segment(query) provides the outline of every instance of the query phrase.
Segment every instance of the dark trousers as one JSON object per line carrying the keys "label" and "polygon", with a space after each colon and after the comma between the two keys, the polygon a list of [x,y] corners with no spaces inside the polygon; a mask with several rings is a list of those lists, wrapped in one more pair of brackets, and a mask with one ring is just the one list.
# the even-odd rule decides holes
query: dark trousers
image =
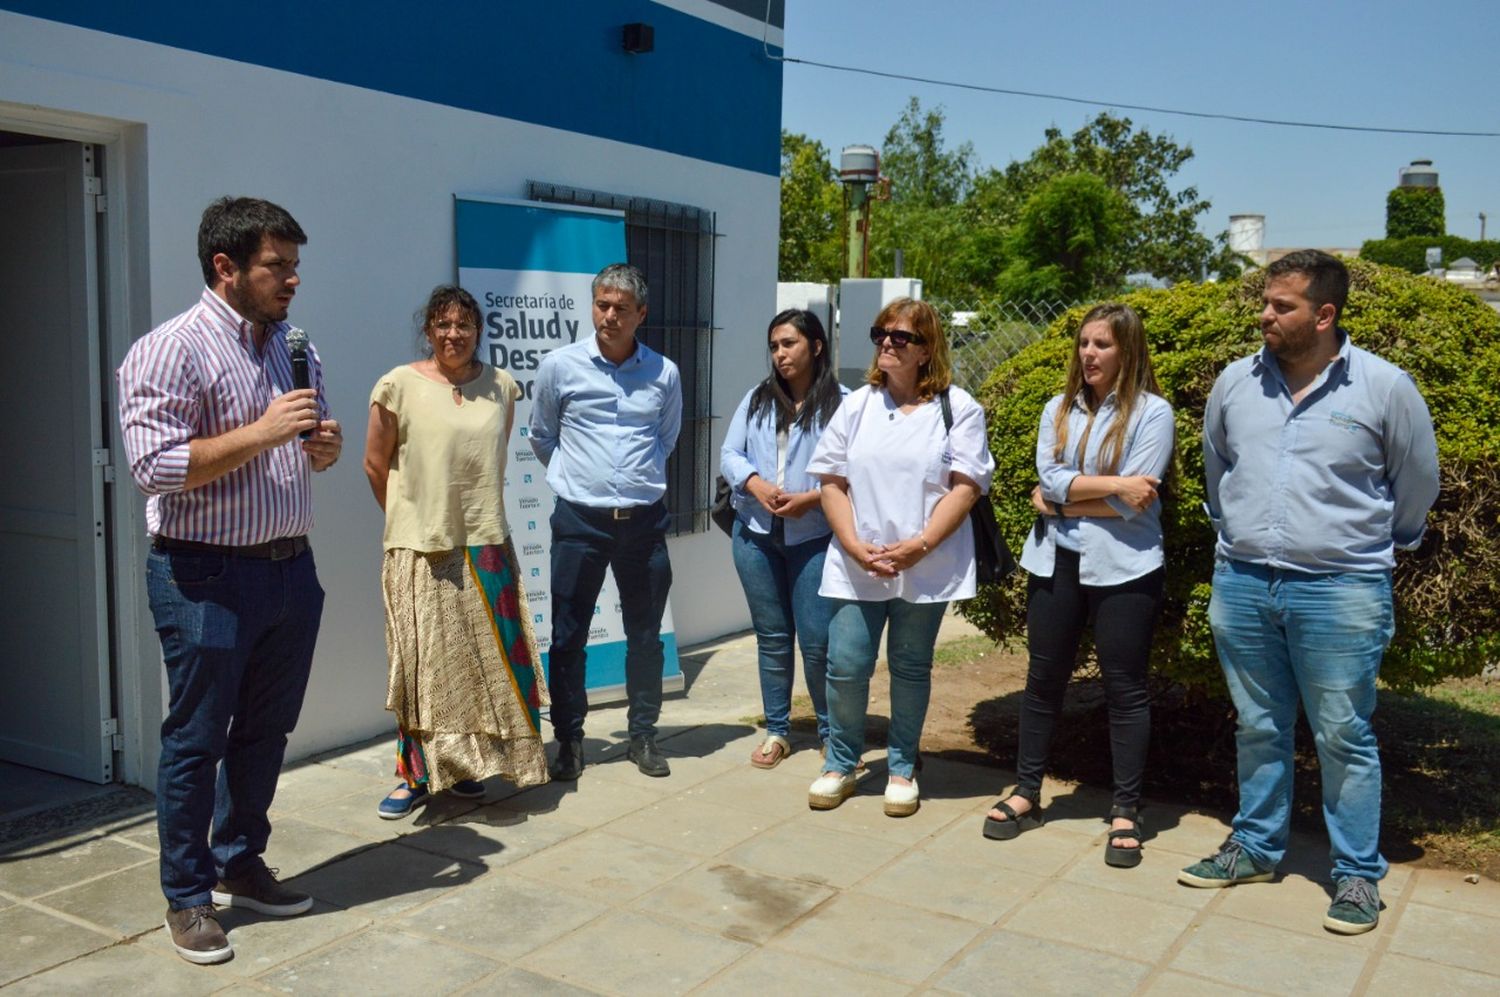
{"label": "dark trousers", "polygon": [[632,737],[654,734],[661,707],[664,654],[660,633],[672,577],[665,536],[669,518],[663,501],[633,509],[628,519],[614,519],[609,510],[596,510],[559,499],[551,516],[552,634],[548,660],[548,679],[554,735],[560,739],[581,739],[587,711],[585,649],[607,567],[615,573],[626,640],[625,674],[628,703],[628,733]]}
{"label": "dark trousers", "polygon": [[172,909],[206,904],[219,877],[238,877],[251,870],[264,852],[271,831],[268,816],[289,735],[297,723],[308,679],[324,598],[311,551],[280,561],[203,553],[151,551],[147,563],[148,596],[163,652],[170,696],[168,713],[162,725],[157,794],[162,889]]}
{"label": "dark trousers", "polygon": [[1164,573],[1161,569],[1116,586],[1087,586],[1079,583],[1079,553],[1058,547],[1052,578],[1030,576],[1027,623],[1030,660],[1021,713],[1017,768],[1019,785],[1039,791],[1057,718],[1060,714],[1068,681],[1076,665],[1079,645],[1085,626],[1090,627],[1105,688],[1109,717],[1115,805],[1128,808],[1138,806],[1149,740],[1150,712],[1146,680],[1153,629],[1162,598]]}

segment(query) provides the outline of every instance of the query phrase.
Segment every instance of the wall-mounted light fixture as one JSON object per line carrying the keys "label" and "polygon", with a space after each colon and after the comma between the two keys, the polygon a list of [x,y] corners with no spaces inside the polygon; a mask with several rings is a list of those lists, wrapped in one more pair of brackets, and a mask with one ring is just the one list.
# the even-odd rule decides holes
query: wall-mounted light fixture
{"label": "wall-mounted light fixture", "polygon": [[630,23],[623,26],[622,47],[627,53],[636,54],[645,54],[654,50],[654,30],[651,25],[644,23]]}

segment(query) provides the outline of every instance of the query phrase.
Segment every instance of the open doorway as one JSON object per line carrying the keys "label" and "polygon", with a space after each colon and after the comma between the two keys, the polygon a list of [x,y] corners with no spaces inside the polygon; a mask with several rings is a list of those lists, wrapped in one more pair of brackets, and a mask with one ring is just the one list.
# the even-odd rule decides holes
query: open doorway
{"label": "open doorway", "polygon": [[0,130],[0,218],[6,219],[0,248],[0,364],[10,382],[0,394],[0,670],[0,761],[97,784],[114,781],[118,732],[113,704],[109,488],[108,364],[101,334],[100,213],[102,209],[100,146]]}

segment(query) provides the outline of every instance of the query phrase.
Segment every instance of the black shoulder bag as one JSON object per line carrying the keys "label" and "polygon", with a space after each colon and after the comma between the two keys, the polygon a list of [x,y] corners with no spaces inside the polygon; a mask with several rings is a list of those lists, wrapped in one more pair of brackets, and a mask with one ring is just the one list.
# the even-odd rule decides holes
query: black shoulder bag
{"label": "black shoulder bag", "polygon": [[[991,501],[987,495],[981,494],[970,510],[968,517],[973,534],[976,563],[976,578],[979,583],[1000,583],[1015,571],[1016,563],[1007,545],[999,531]],[[953,419],[948,389],[944,389],[939,395],[946,434],[951,432]]]}

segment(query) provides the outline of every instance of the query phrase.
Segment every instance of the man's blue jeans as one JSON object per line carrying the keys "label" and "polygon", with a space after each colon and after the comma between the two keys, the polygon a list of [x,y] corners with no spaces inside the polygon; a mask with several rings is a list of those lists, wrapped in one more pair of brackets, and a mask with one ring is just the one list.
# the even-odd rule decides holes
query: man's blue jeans
{"label": "man's blue jeans", "polygon": [[664,501],[633,509],[629,519],[615,519],[609,510],[597,510],[559,499],[550,518],[552,536],[551,563],[552,638],[548,654],[548,676],[553,729],[558,740],[582,738],[588,707],[586,691],[586,646],[607,567],[613,571],[619,594],[623,627],[626,639],[625,674],[628,734],[631,738],[655,734],[662,703],[664,651],[660,633],[672,579],[665,534],[669,520]]}
{"label": "man's blue jeans", "polygon": [[793,640],[801,649],[806,683],[816,716],[819,739],[826,741],[829,732],[826,693],[826,673],[829,622],[833,611],[833,602],[817,594],[830,537],[824,536],[788,547],[777,531],[769,535],[752,532],[742,520],[736,520],[732,536],[733,560],[748,603],[757,640],[760,682],[768,734],[786,736],[789,731],[789,714],[794,675]]}
{"label": "man's blue jeans", "polygon": [[1389,572],[1305,573],[1221,559],[1215,565],[1209,615],[1218,653],[1239,716],[1237,734],[1240,804],[1231,835],[1260,866],[1275,867],[1285,853],[1288,837],[1293,774],[1294,729],[1299,700],[1309,718],[1320,762],[1324,813],[1335,880],[1350,875],[1378,881],[1389,867],[1379,850],[1381,770],[1371,719],[1376,703],[1376,680],[1383,654],[1394,632],[1391,580]]}
{"label": "man's blue jeans", "polygon": [[296,725],[308,679],[324,599],[311,551],[280,561],[206,553],[151,550],[147,560],[147,585],[151,609],[162,645],[171,701],[162,728],[157,791],[162,889],[172,909],[206,904],[219,877],[241,877],[259,863],[270,834],[269,811],[280,772],[288,735]]}
{"label": "man's blue jeans", "polygon": [[830,726],[829,749],[824,770],[853,774],[863,751],[870,679],[874,669],[882,632],[889,622],[888,656],[891,710],[888,738],[888,774],[909,779],[913,774],[930,695],[932,659],[937,635],[947,602],[915,603],[896,599],[871,602],[836,600],[829,631],[828,700]]}

